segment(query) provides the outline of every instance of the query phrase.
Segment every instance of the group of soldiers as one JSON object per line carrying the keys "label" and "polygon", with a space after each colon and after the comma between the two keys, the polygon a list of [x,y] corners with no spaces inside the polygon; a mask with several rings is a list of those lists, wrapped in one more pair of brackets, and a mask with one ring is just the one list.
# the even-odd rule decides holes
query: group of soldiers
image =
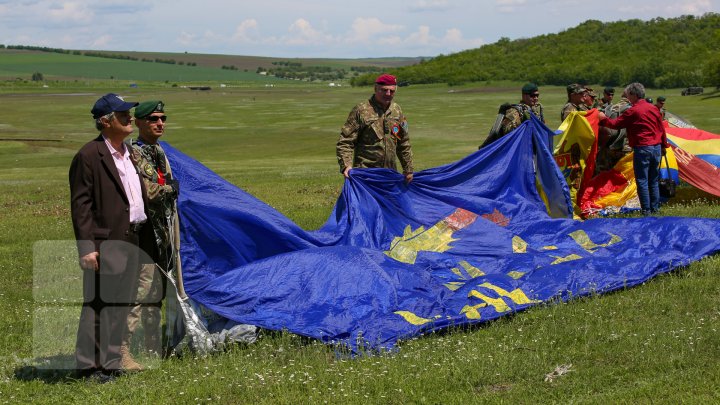
{"label": "group of soldiers", "polygon": [[[632,83],[625,88],[619,102],[613,104],[615,90],[611,87],[605,87],[601,98],[589,87],[575,83],[567,86],[567,102],[563,107],[560,114],[562,122],[574,111],[586,111],[597,108],[600,121],[599,145],[596,171],[611,169],[624,155],[634,151],[634,166],[643,214],[654,213],[658,210],[657,183],[657,155],[664,154],[668,146],[663,125],[665,97],[658,97],[657,102],[653,107],[651,98],[646,99],[644,86],[639,83]],[[400,160],[405,180],[409,183],[413,178],[413,163],[407,122],[400,108],[393,100],[397,86],[396,77],[384,73],[376,79],[374,95],[367,101],[359,104],[352,110],[341,132],[336,151],[341,173],[348,178],[353,167],[378,167],[396,169],[396,160]],[[503,104],[500,108],[496,121],[480,149],[508,134],[532,116],[545,123],[544,109],[539,100],[540,94],[538,86],[533,83],[526,83],[521,90],[521,101],[516,104]]]}
{"label": "group of soldiers", "polygon": [[[562,123],[570,113],[576,111],[585,111],[596,109],[603,113],[609,118],[616,118],[633,105],[629,101],[626,94],[622,94],[618,102],[613,103],[615,92],[614,87],[604,87],[601,97],[590,87],[575,83],[567,86],[567,101],[563,106],[559,116]],[[515,129],[523,122],[529,119],[532,113],[545,124],[545,119],[543,107],[539,100],[539,90],[537,84],[529,83],[523,86],[521,90],[521,101],[516,104],[503,104],[500,108],[498,118],[485,141],[480,147],[481,149]],[[617,161],[632,151],[628,143],[625,129],[617,130],[605,127],[600,127],[598,156],[596,168],[597,172],[612,168]],[[655,105],[665,118],[665,96],[658,96]],[[652,103],[652,98],[645,98],[647,102]]]}

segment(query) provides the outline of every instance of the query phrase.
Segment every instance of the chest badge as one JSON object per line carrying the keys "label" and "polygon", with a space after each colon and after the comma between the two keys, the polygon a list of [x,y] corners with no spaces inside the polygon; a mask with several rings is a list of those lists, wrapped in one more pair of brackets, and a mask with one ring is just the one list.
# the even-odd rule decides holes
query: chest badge
{"label": "chest badge", "polygon": [[154,175],[154,170],[150,163],[146,163],[143,168],[144,171],[147,176],[152,177],[153,173]]}
{"label": "chest badge", "polygon": [[397,138],[399,138],[400,129],[399,125],[395,124],[394,123],[391,129],[391,134]]}

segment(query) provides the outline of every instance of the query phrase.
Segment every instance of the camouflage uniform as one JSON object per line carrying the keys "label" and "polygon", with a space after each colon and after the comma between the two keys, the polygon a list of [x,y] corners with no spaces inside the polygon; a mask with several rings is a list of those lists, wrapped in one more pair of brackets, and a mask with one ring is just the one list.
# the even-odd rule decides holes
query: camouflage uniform
{"label": "camouflage uniform", "polygon": [[[615,165],[623,156],[631,151],[627,140],[626,129],[617,130],[601,126],[599,128],[600,141],[597,153],[596,162],[596,174],[606,170],[612,169]],[[621,115],[624,111],[631,107],[631,104],[627,98],[622,97],[618,103],[613,105],[608,104],[605,108],[604,113],[610,118],[616,118]]]}
{"label": "camouflage uniform", "polygon": [[359,168],[389,168],[397,171],[396,160],[400,161],[404,173],[413,173],[413,159],[408,131],[408,125],[399,105],[393,101],[386,111],[372,96],[370,99],[355,106],[350,113],[341,131],[340,137],[337,143],[336,153],[341,173],[348,167]]}
{"label": "camouflage uniform", "polygon": [[605,101],[605,99],[604,98],[597,101],[597,105],[593,108],[597,108],[598,110],[603,112],[607,114],[606,109],[610,107],[611,105],[609,102]]}
{"label": "camouflage uniform", "polygon": [[139,140],[132,140],[132,156],[144,181],[147,191],[149,203],[148,219],[153,223],[158,252],[158,263],[150,263],[142,265],[139,276],[136,303],[131,309],[128,319],[128,326],[127,343],[136,329],[141,319],[143,324],[146,349],[157,354],[161,353],[161,338],[160,329],[162,300],[165,296],[166,279],[157,269],[158,264],[165,271],[175,267],[170,262],[173,256],[169,223],[169,219],[174,215],[176,194],[170,185],[164,184],[169,174],[169,164],[161,145],[146,144]]}
{"label": "camouflage uniform", "polygon": [[614,118],[618,116],[623,112],[632,106],[632,105],[629,100],[625,97],[621,97],[621,100],[617,103],[611,106],[610,113],[614,115],[613,119]]}
{"label": "camouflage uniform", "polygon": [[571,112],[576,111],[587,111],[588,107],[584,104],[582,103],[578,105],[574,104],[570,102],[567,102],[563,107],[562,111],[561,112],[561,121],[562,123],[565,119]]}
{"label": "camouflage uniform", "polygon": [[[631,150],[628,144],[627,138],[626,129],[621,129],[619,130],[612,130],[614,131],[611,136],[610,141],[608,145],[611,150],[620,151],[627,153]],[[632,105],[626,97],[621,97],[621,101],[613,105],[606,114],[610,118],[618,118],[625,110],[629,109]]]}
{"label": "camouflage uniform", "polygon": [[540,119],[545,124],[542,104],[538,103],[531,107],[528,105],[521,102],[507,109],[501,125],[501,135],[504,135],[510,132],[519,126],[523,122],[529,119],[531,113]]}

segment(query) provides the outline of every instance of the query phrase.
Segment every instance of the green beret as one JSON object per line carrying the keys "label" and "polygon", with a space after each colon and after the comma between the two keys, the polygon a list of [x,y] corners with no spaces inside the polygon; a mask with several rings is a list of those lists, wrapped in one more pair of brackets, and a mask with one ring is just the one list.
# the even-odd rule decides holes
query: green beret
{"label": "green beret", "polygon": [[604,89],[604,93],[614,95],[615,90],[614,89],[613,87],[605,87]]}
{"label": "green beret", "polygon": [[659,96],[658,98],[657,96],[657,101],[661,102],[665,102],[666,100],[667,99],[663,96]]}
{"label": "green beret", "polygon": [[538,91],[538,86],[534,83],[526,83],[522,88],[522,94],[530,94],[535,92]]}
{"label": "green beret", "polygon": [[144,118],[148,116],[154,112],[164,112],[164,102],[157,100],[147,101],[141,103],[135,108],[134,113],[135,118],[140,118],[140,119]]}

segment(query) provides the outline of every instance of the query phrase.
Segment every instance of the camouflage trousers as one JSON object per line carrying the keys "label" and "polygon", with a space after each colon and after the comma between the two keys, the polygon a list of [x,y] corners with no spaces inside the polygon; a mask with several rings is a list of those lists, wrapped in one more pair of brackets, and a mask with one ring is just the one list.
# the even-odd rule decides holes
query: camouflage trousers
{"label": "camouflage trousers", "polygon": [[164,276],[158,269],[157,265],[153,263],[151,264],[143,264],[139,272],[137,295],[135,300],[135,304],[131,307],[127,322],[127,331],[122,345],[130,345],[133,336],[137,330],[140,323],[142,323],[144,339],[145,350],[150,353],[162,355],[162,344],[161,323],[162,315],[161,311],[162,301],[165,296],[166,281]]}

